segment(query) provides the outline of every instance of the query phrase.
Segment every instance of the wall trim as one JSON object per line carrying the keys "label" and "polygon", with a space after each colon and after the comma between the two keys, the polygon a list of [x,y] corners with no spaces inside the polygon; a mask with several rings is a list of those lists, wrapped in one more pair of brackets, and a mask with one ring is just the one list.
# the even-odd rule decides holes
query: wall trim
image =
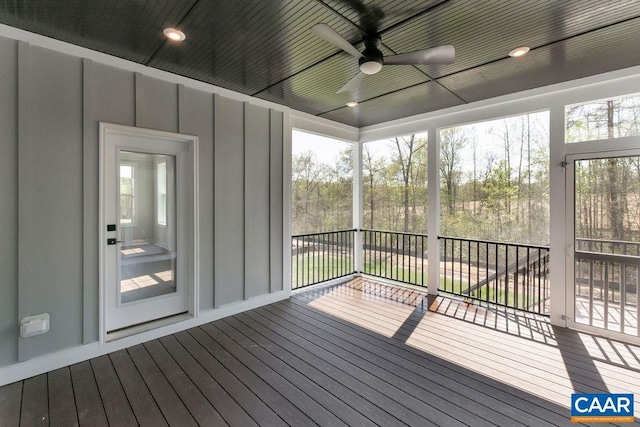
{"label": "wall trim", "polygon": [[0,386],[5,385],[77,363],[136,345],[195,327],[246,311],[287,299],[291,293],[288,289],[263,295],[239,302],[226,305],[222,307],[201,312],[194,318],[103,344],[96,342],[45,355],[12,365],[0,369]]}
{"label": "wall trim", "polygon": [[[18,178],[17,187],[18,203],[17,207],[18,213],[18,239],[17,244],[18,254],[17,267],[18,277],[17,290],[18,298],[16,302],[17,306],[18,319],[22,319],[31,313],[27,286],[31,264],[30,260],[29,243],[31,231],[29,202],[32,195],[30,153],[31,149],[29,113],[30,103],[28,80],[30,72],[30,44],[18,40],[17,47],[17,64],[18,68],[17,83],[17,156]],[[30,356],[31,342],[17,337],[18,343],[18,361],[27,360]]]}
{"label": "wall trim", "polygon": [[359,139],[359,129],[351,126],[313,115],[295,110],[291,110],[290,116],[291,118],[291,127],[305,132],[346,141],[349,142],[357,142]]}

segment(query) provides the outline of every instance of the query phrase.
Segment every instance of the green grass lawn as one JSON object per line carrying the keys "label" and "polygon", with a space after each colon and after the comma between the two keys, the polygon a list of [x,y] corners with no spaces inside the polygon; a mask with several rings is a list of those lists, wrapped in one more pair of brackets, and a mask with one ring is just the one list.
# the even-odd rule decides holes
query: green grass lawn
{"label": "green grass lawn", "polygon": [[400,267],[396,265],[386,264],[386,265],[377,261],[376,263],[364,263],[364,273],[386,278],[386,279],[395,280],[420,286],[427,286],[427,277],[426,266],[424,267],[425,271],[424,272],[420,269]]}
{"label": "green grass lawn", "polygon": [[[321,282],[352,273],[354,269],[352,257],[347,256],[329,256],[306,254],[292,257],[292,289]],[[462,296],[468,296],[473,299],[515,307],[524,308],[533,306],[539,301],[532,295],[527,296],[520,292],[517,297],[513,291],[508,292],[502,287],[495,288],[493,282],[467,295],[469,286],[467,282],[441,277],[439,288],[441,292]],[[421,290],[425,290],[428,282],[427,277],[426,264],[423,273],[422,269],[408,268],[381,262],[364,263],[364,273],[414,286]]]}
{"label": "green grass lawn", "polygon": [[354,269],[352,257],[346,256],[324,256],[320,254],[314,255],[301,255],[292,257],[292,289],[321,282],[352,273]]}

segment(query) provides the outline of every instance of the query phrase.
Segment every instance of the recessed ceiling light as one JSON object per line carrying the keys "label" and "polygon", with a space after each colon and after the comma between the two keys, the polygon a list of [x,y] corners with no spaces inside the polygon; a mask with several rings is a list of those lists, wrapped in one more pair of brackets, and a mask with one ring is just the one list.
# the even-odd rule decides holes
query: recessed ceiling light
{"label": "recessed ceiling light", "polygon": [[171,40],[176,41],[182,41],[186,39],[186,38],[185,34],[181,31],[174,28],[165,28],[163,31],[164,35]]}
{"label": "recessed ceiling light", "polygon": [[530,48],[526,46],[522,46],[514,49],[509,52],[509,56],[514,57],[519,57],[524,55],[530,51]]}
{"label": "recessed ceiling light", "polygon": [[348,102],[345,104],[349,107],[354,107],[358,105],[358,102],[352,101]]}

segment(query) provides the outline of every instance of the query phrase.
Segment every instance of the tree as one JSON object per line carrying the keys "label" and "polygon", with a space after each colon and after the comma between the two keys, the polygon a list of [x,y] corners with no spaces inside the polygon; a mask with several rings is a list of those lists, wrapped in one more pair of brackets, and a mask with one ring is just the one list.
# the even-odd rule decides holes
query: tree
{"label": "tree", "polygon": [[456,198],[457,189],[461,175],[459,169],[461,161],[461,152],[466,146],[468,142],[468,138],[461,128],[454,127],[441,130],[440,135],[440,168],[441,180],[443,180],[445,185],[445,202],[447,206],[447,210],[450,215],[454,214],[454,209]]}
{"label": "tree", "polygon": [[395,161],[399,167],[403,186],[403,231],[408,233],[409,229],[409,224],[410,214],[409,210],[410,204],[413,204],[415,212],[415,200],[411,203],[410,198],[411,182],[413,177],[414,169],[419,167],[414,161],[416,154],[422,150],[426,151],[426,147],[427,143],[426,139],[417,139],[415,134],[403,137],[397,137],[393,139],[397,151]]}

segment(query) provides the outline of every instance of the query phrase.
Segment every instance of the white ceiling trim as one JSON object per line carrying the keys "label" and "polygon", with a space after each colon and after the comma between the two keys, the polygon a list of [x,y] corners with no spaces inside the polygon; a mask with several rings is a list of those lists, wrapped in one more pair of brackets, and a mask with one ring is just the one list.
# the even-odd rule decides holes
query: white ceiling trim
{"label": "white ceiling trim", "polygon": [[316,134],[350,142],[357,142],[359,139],[359,130],[358,128],[306,113],[292,110],[290,115],[292,128],[306,132]]}

